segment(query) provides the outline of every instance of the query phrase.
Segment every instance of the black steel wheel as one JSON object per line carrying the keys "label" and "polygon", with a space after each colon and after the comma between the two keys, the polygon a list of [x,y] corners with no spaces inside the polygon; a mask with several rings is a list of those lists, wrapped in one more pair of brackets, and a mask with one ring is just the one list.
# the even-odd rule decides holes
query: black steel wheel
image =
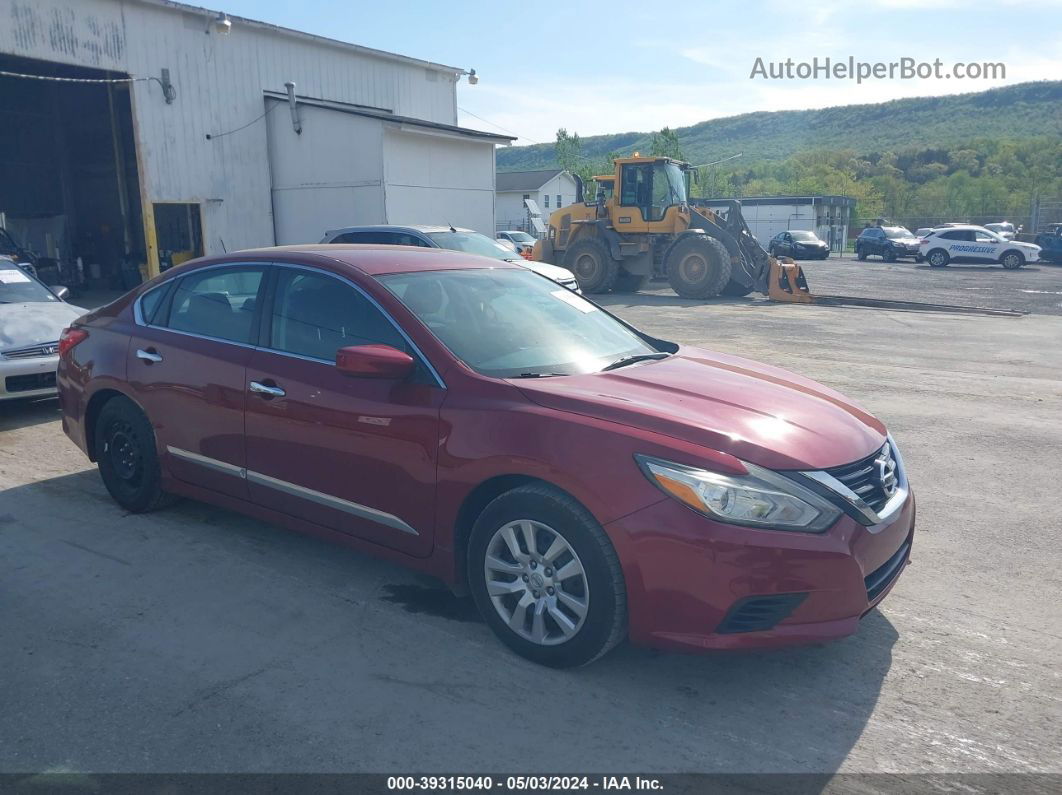
{"label": "black steel wheel", "polygon": [[160,507],[168,501],[169,496],[161,489],[161,474],[153,428],[142,410],[131,400],[125,397],[114,397],[103,406],[96,421],[94,446],[99,470],[105,486],[112,497],[122,508],[135,513],[150,511]]}

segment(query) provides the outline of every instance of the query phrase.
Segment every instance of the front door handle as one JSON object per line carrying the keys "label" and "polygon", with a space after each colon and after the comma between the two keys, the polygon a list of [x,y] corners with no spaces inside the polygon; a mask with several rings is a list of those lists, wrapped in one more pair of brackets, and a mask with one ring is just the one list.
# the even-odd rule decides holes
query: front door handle
{"label": "front door handle", "polygon": [[249,391],[269,397],[284,397],[286,394],[285,390],[278,386],[265,384],[255,381],[249,383]]}
{"label": "front door handle", "polygon": [[143,350],[145,349],[139,349],[135,352],[137,358],[149,363],[160,363],[164,358],[153,349]]}

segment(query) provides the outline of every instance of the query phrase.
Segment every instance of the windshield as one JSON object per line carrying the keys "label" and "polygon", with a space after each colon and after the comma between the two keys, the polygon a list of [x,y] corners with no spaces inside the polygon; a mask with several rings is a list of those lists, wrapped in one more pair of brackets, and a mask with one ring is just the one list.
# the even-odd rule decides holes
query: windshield
{"label": "windshield", "polygon": [[526,232],[518,231],[508,232],[508,236],[515,242],[526,243],[535,243],[536,239]]}
{"label": "windshield", "polygon": [[449,271],[430,271],[380,276],[379,280],[409,308],[453,354],[478,373],[498,377],[515,377],[523,375],[571,375],[595,372],[625,356],[658,353],[641,337],[585,299],[547,279],[522,269],[478,269]]}
{"label": "windshield", "polygon": [[500,243],[476,232],[446,232],[428,233],[428,237],[441,247],[444,248],[497,259],[510,260],[514,258],[514,251]]}
{"label": "windshield", "polygon": [[55,302],[59,300],[56,296],[20,269],[16,268],[0,268],[0,304],[31,302]]}
{"label": "windshield", "polygon": [[793,239],[801,241],[818,241],[817,237],[813,232],[801,230],[792,230],[790,233]]}
{"label": "windshield", "polygon": [[885,236],[891,239],[897,239],[914,237],[908,229],[901,227],[893,227],[891,228],[884,228]]}

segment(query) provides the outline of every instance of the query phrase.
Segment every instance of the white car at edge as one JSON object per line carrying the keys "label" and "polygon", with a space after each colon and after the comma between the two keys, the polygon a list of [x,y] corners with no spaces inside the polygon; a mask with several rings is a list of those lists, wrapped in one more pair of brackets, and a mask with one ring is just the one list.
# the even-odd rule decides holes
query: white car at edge
{"label": "white car at edge", "polygon": [[932,229],[920,242],[920,255],[933,267],[945,267],[951,262],[991,264],[997,263],[1010,270],[1014,270],[1039,259],[1040,247],[1036,245],[1007,239],[981,226],[971,225],[959,225]]}

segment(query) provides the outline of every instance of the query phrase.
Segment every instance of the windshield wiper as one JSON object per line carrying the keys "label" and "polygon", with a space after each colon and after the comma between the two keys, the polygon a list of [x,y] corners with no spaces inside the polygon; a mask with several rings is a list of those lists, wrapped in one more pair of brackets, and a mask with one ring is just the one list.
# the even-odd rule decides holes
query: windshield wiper
{"label": "windshield wiper", "polygon": [[641,361],[662,359],[667,357],[671,354],[664,352],[657,352],[655,353],[639,354],[623,357],[602,368],[601,372],[609,371]]}
{"label": "windshield wiper", "polygon": [[563,376],[568,374],[553,372],[524,372],[511,377],[520,378],[537,378],[548,377]]}

